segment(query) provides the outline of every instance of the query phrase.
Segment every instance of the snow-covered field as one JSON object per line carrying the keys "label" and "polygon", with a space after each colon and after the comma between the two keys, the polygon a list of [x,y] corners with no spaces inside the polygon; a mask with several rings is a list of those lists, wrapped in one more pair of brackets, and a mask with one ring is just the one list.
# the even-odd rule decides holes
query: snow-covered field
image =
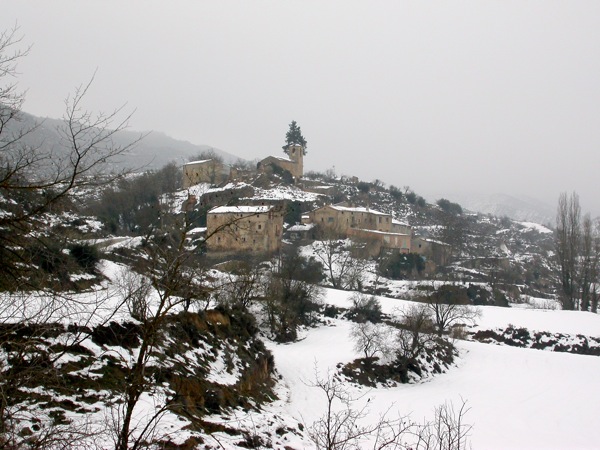
{"label": "snow-covered field", "polygon": [[[389,417],[410,415],[412,421],[420,423],[433,418],[435,408],[450,401],[457,408],[465,401],[469,410],[464,420],[473,426],[470,438],[473,449],[581,449],[600,448],[597,426],[600,415],[600,357],[512,347],[468,341],[455,341],[460,354],[456,363],[445,373],[433,376],[419,383],[376,388],[348,385],[348,393],[358,399],[353,406],[368,413],[364,420],[373,423],[385,412]],[[274,358],[277,371],[280,376],[276,390],[279,399],[257,411],[225,412],[206,420],[231,425],[268,437],[274,449],[300,449],[314,448],[305,434],[303,438],[299,428],[309,427],[324,414],[326,404],[323,392],[313,386],[316,376],[324,378],[335,374],[337,364],[349,362],[359,357],[349,336],[352,323],[342,319],[327,319],[328,323],[315,328],[303,329],[299,341],[287,344],[266,343]],[[581,312],[519,308],[479,307],[482,315],[472,330],[502,329],[510,325],[530,330],[600,337],[600,315]],[[168,412],[161,421],[160,431],[181,443],[191,432],[182,428],[188,423]],[[235,384],[240,371],[226,371],[223,358],[218,354],[210,370],[209,379],[228,385]],[[239,449],[240,437],[218,433],[203,436],[206,443],[214,448]],[[341,307],[350,307],[352,292],[324,289],[324,302]],[[96,321],[102,318],[102,298],[113,298],[101,291],[81,295],[82,308],[89,303],[96,306]],[[393,315],[411,305],[410,301],[379,297],[383,312]],[[136,410],[141,416],[150,415],[155,408],[152,399],[144,397]],[[113,280],[122,268],[115,263],[103,262],[102,272]],[[22,302],[22,313],[34,305],[29,297]],[[77,310],[62,318],[73,317]],[[19,309],[19,304],[13,301],[13,307]]]}
{"label": "snow-covered field", "polygon": [[[600,370],[600,358],[463,341],[457,341],[460,354],[458,363],[445,373],[416,384],[377,389],[352,387],[354,393],[364,395],[356,406],[360,408],[363,402],[368,402],[369,418],[373,420],[386,411],[408,414],[417,422],[432,417],[434,408],[448,401],[457,406],[465,399],[470,408],[465,420],[473,425],[471,442],[474,449],[549,449],[600,448],[597,426],[600,415],[600,384],[597,380]],[[325,403],[324,395],[312,385],[317,370],[321,376],[334,372],[337,363],[350,361],[358,357],[349,338],[350,323],[342,320],[332,320],[330,325],[309,330],[301,341],[286,345],[269,344],[287,393],[281,414],[287,414],[308,425],[323,414]],[[600,317],[594,314],[578,312],[531,310],[512,308],[483,307],[477,328],[505,327],[510,324],[540,331],[600,335]],[[349,307],[349,292],[326,290],[326,302]],[[380,298],[384,312],[390,312],[411,302]]]}

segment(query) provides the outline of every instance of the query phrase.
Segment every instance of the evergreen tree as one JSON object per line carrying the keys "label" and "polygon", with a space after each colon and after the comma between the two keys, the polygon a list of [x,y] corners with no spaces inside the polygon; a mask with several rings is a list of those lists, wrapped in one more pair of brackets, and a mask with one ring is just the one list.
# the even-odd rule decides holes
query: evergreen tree
{"label": "evergreen tree", "polygon": [[303,136],[300,128],[297,124],[296,121],[292,121],[289,126],[289,129],[286,134],[286,143],[282,148],[287,155],[288,149],[290,145],[301,145],[304,150],[304,155],[306,155],[307,142]]}

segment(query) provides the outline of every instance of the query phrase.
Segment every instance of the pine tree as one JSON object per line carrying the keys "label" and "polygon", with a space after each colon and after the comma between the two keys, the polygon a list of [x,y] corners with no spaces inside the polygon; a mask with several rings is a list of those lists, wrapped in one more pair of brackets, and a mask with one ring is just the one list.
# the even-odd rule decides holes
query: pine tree
{"label": "pine tree", "polygon": [[290,145],[299,145],[303,147],[304,151],[304,155],[306,155],[307,142],[303,136],[300,128],[297,124],[296,121],[292,121],[289,126],[289,129],[286,134],[286,144],[282,147],[285,153],[288,154],[288,149]]}

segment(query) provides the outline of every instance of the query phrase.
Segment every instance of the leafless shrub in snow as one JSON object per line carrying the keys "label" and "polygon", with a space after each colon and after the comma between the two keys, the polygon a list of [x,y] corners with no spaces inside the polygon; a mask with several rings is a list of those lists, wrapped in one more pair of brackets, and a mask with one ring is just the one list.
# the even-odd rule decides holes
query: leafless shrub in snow
{"label": "leafless shrub in snow", "polygon": [[416,449],[421,450],[462,450],[470,447],[468,439],[473,428],[471,424],[465,423],[465,416],[471,409],[467,406],[467,402],[463,400],[459,407],[455,408],[452,402],[447,402],[435,408],[434,418],[431,422],[427,422],[418,428]]}
{"label": "leafless shrub in snow", "polygon": [[354,323],[349,337],[354,341],[354,348],[356,352],[363,354],[365,358],[372,358],[376,356],[383,357],[389,356],[393,351],[393,336],[392,329],[385,325],[375,324],[371,322]]}
{"label": "leafless shrub in snow", "polygon": [[308,434],[318,450],[371,449],[376,450],[461,450],[469,448],[469,437],[473,426],[465,422],[465,417],[470,409],[466,401],[462,400],[460,407],[456,409],[451,402],[447,402],[434,409],[434,419],[419,424],[411,421],[409,415],[392,416],[391,412],[393,405],[381,414],[373,417],[368,409],[369,401],[364,402],[364,395],[353,396],[344,382],[330,373],[324,378],[315,368],[315,381],[310,385],[323,392],[326,401],[324,414],[308,428]]}

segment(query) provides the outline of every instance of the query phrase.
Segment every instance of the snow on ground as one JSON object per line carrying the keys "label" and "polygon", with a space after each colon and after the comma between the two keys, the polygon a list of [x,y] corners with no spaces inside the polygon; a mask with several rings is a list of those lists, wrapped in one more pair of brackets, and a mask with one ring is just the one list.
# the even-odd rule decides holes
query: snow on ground
{"label": "snow on ground", "polygon": [[[81,325],[94,326],[112,321],[132,321],[129,310],[123,300],[125,294],[119,286],[117,281],[131,271],[129,267],[107,260],[102,260],[97,267],[100,272],[111,281],[105,281],[88,290],[79,292],[64,292],[60,293],[40,291],[22,291],[14,293],[0,292],[0,322],[5,323],[11,323],[22,321],[37,323],[57,322],[65,324],[74,323]],[[149,294],[148,303],[150,308],[154,308],[158,301],[158,294],[155,290]],[[132,280],[122,279],[121,283],[130,283]]]}
{"label": "snow on ground", "polygon": [[[366,405],[368,413],[366,421],[376,421],[382,413],[389,411],[388,416],[411,414],[412,421],[432,420],[434,408],[446,402],[459,406],[464,398],[470,410],[464,420],[473,425],[471,442],[474,449],[575,449],[598,448],[597,423],[600,412],[600,384],[594,381],[600,372],[600,358],[596,357],[495,345],[466,341],[456,341],[461,357],[447,372],[418,383],[385,388],[371,388],[349,385],[349,393],[357,398],[356,410]],[[265,343],[273,354],[277,370],[281,377],[277,390],[280,399],[266,406],[259,412],[246,411],[234,417],[221,414],[210,421],[234,421],[247,429],[268,432],[276,448],[311,448],[311,444],[299,436],[299,423],[309,426],[325,412],[324,392],[313,386],[316,376],[323,378],[335,372],[338,363],[346,363],[358,357],[349,336],[352,323],[341,319],[332,319],[326,324],[303,331],[301,340],[287,344]],[[474,329],[506,328],[509,324],[531,330],[600,336],[600,316],[590,313],[539,309],[479,307],[482,315]],[[94,322],[108,320],[106,313],[114,309],[118,297],[108,285],[98,290],[77,294],[78,308],[67,310],[60,304],[51,309],[53,315],[59,314],[64,320],[79,321],[77,315],[88,316],[90,307],[96,312]],[[235,362],[231,371],[227,369],[227,361],[220,356],[211,366],[210,373],[221,383],[235,383],[238,373]],[[168,412],[160,425],[161,433],[173,433],[181,443],[189,434],[181,428],[187,424]],[[31,296],[10,302],[15,310],[0,312],[16,318],[20,314],[29,315],[28,310],[42,303]],[[349,307],[352,292],[324,289],[324,302],[341,307]],[[384,313],[393,314],[411,305],[412,301],[378,297]],[[136,410],[137,418],[143,419],[156,411],[156,399],[149,395],[144,397]],[[123,266],[104,260],[99,267],[104,275],[113,280],[122,272]],[[240,438],[216,434],[223,448],[236,448]],[[283,427],[298,432],[279,435],[274,430]],[[101,350],[90,341],[85,345],[96,353]],[[160,386],[152,395],[165,396]],[[126,315],[124,310],[115,316],[117,320]]]}
{"label": "snow on ground", "polygon": [[[593,381],[600,372],[600,358],[596,357],[492,345],[474,342],[457,341],[461,356],[457,364],[446,373],[434,377],[426,382],[389,388],[368,389],[361,387],[351,387],[353,395],[364,394],[357,407],[368,401],[369,417],[374,420],[385,411],[409,414],[417,422],[432,418],[434,407],[451,401],[456,407],[464,398],[470,408],[465,420],[473,425],[471,443],[475,449],[559,449],[598,448],[597,419],[600,415],[600,384]],[[315,370],[322,376],[334,371],[337,364],[347,362],[357,357],[349,340],[350,323],[342,320],[332,320],[330,324],[311,330],[303,340],[289,344],[268,344],[288,392],[284,411],[307,425],[320,417],[324,410],[324,395],[310,385],[315,379]],[[510,323],[533,330],[600,335],[600,316],[588,313],[483,307],[478,328],[504,327]],[[350,293],[328,289],[325,302],[348,307]],[[411,302],[380,298],[383,310],[388,313]]]}
{"label": "snow on ground", "polygon": [[297,201],[306,202],[315,201],[322,197],[322,194],[312,193],[303,191],[293,186],[283,185],[284,184],[268,189],[255,188],[255,192],[254,199],[277,200],[285,199],[291,201]]}
{"label": "snow on ground", "polygon": [[532,230],[536,230],[540,233],[549,234],[547,233],[552,233],[553,231],[546,227],[540,224],[532,222],[516,222],[518,223],[526,229],[526,231]]}
{"label": "snow on ground", "polygon": [[491,307],[482,307],[483,316],[479,319],[477,329],[505,328],[510,324],[516,327],[522,327],[527,328],[531,331],[546,331],[555,333],[576,334],[581,334],[593,336],[600,336],[600,315],[591,313],[575,311],[549,310]]}
{"label": "snow on ground", "polygon": [[107,251],[112,251],[119,248],[133,248],[137,247],[142,244],[143,238],[138,236],[136,237],[111,237],[107,238],[95,239],[90,240],[91,244],[98,246],[99,248],[103,248]]}

